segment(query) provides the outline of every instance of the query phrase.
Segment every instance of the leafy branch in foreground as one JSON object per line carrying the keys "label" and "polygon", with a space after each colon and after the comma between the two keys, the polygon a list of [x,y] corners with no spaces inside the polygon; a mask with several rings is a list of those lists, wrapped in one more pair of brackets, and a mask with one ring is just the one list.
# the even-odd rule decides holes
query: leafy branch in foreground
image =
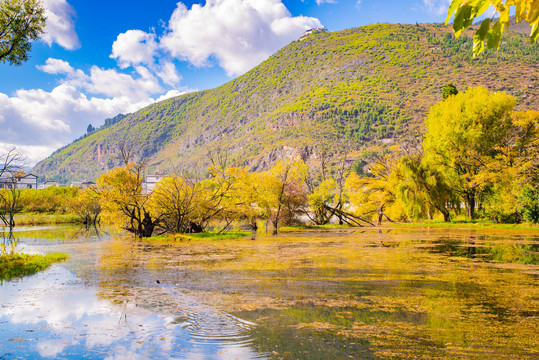
{"label": "leafy branch in foreground", "polygon": [[524,21],[528,22],[532,28],[529,37],[531,43],[534,43],[539,35],[539,0],[453,0],[450,5],[445,23],[447,25],[454,13],[453,30],[456,37],[459,37],[465,29],[472,25],[475,18],[483,14],[492,5],[496,10],[495,16],[499,15],[498,19],[494,22],[494,17],[483,20],[478,30],[475,32],[473,44],[473,52],[475,57],[482,53],[485,48],[485,40],[488,49],[499,49],[504,30],[509,27],[511,11],[511,6],[516,7],[515,12],[515,17],[517,22]]}
{"label": "leafy branch in foreground", "polygon": [[40,0],[0,0],[0,62],[6,62],[12,65],[20,65],[29,59],[29,52],[31,48],[30,41],[38,39],[40,35],[45,33],[44,29],[46,23],[45,10]]}

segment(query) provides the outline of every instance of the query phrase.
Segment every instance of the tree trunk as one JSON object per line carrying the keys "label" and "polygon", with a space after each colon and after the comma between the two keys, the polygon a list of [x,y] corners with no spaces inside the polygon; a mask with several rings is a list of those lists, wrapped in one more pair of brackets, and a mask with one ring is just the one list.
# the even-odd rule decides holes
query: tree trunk
{"label": "tree trunk", "polygon": [[475,205],[475,191],[472,189],[466,194],[467,198],[467,203],[468,217],[469,219],[473,219],[474,215]]}
{"label": "tree trunk", "polygon": [[156,224],[151,218],[150,214],[148,212],[144,211],[144,217],[141,223],[141,232],[140,236],[143,237],[151,237]]}
{"label": "tree trunk", "polygon": [[444,217],[444,222],[450,222],[450,216],[449,211],[446,210],[442,212],[442,213]]}
{"label": "tree trunk", "polygon": [[377,211],[378,217],[377,224],[378,226],[382,224],[382,222],[384,215],[383,209],[385,204],[383,204]]}

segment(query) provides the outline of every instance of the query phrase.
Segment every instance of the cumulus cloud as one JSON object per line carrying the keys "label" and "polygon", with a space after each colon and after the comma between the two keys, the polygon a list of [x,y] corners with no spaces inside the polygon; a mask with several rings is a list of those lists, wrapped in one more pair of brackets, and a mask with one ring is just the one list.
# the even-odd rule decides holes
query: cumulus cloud
{"label": "cumulus cloud", "polygon": [[299,16],[294,18],[280,0],[208,0],[204,6],[194,4],[189,10],[183,3],[179,3],[168,22],[168,31],[160,40],[161,47],[170,53],[173,57],[190,62],[196,66],[207,66],[211,57],[215,58],[223,69],[230,75],[242,74],[265,59],[278,49],[291,41],[296,39],[307,29],[323,26],[317,18]]}
{"label": "cumulus cloud", "polygon": [[159,48],[155,34],[146,33],[140,30],[128,30],[127,32],[119,34],[113,44],[110,57],[116,60],[120,68],[125,69],[131,66],[136,69],[143,65],[151,70],[166,84],[172,86],[178,85],[182,78],[178,73],[174,64],[168,60],[161,60],[162,64],[156,63],[156,57],[163,57],[159,52]]}
{"label": "cumulus cloud", "polygon": [[72,50],[80,47],[79,39],[76,33],[74,23],[75,11],[66,0],[44,0],[43,3],[46,10],[47,22],[45,30],[46,34],[42,36],[42,40],[46,42],[50,46],[54,42],[67,49]]}
{"label": "cumulus cloud", "polygon": [[74,72],[74,70],[68,62],[58,59],[50,58],[46,60],[46,65],[39,65],[36,67],[46,73],[53,74],[70,74]]}
{"label": "cumulus cloud", "polygon": [[179,83],[182,79],[181,75],[179,75],[175,66],[172,62],[167,61],[156,70],[156,75],[160,77],[163,82],[168,85],[173,86]]}
{"label": "cumulus cloud", "polygon": [[127,68],[128,66],[140,64],[145,64],[149,65],[154,63],[154,56],[156,55],[157,45],[154,34],[146,33],[140,30],[130,30],[126,32],[118,35],[112,46],[112,53],[110,57],[117,60],[118,63],[121,68]]}

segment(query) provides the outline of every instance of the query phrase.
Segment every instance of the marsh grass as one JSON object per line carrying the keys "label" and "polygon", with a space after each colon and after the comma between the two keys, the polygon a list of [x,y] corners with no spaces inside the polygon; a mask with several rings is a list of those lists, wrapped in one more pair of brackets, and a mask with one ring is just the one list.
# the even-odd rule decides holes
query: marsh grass
{"label": "marsh grass", "polygon": [[294,232],[303,230],[324,229],[328,229],[349,228],[353,228],[357,226],[355,226],[346,224],[342,225],[337,224],[315,225],[311,225],[305,224],[307,225],[288,226],[284,226],[279,228],[280,233],[281,232]]}
{"label": "marsh grass", "polygon": [[35,255],[15,253],[13,254],[8,254],[0,256],[0,280],[11,280],[11,279],[33,274],[45,269],[51,265],[52,263],[59,262],[66,260],[69,256],[64,253],[55,253],[44,255]]}
{"label": "marsh grass", "polygon": [[385,223],[382,227],[425,227],[442,228],[465,229],[494,229],[501,230],[505,229],[512,230],[532,230],[536,231],[539,230],[539,225],[529,224],[531,223],[509,224],[500,224],[487,220],[483,220],[479,219],[475,220],[463,219],[457,219],[450,222],[444,222],[441,220],[435,220],[415,222],[405,223]]}
{"label": "marsh grass", "polygon": [[80,216],[73,214],[35,214],[30,213],[26,214],[17,215],[15,218],[16,225],[35,225],[58,224],[72,224],[81,222]]}
{"label": "marsh grass", "polygon": [[237,239],[251,235],[253,233],[246,231],[233,231],[224,233],[220,233],[215,231],[209,231],[207,232],[188,234],[159,235],[144,239],[149,241],[166,242],[178,242],[194,240],[230,240]]}

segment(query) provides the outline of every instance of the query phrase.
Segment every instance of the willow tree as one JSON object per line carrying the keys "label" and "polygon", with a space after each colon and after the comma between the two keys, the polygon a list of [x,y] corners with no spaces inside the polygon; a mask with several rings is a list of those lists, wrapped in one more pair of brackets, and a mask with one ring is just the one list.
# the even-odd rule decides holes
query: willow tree
{"label": "willow tree", "polygon": [[494,159],[504,151],[509,132],[513,129],[511,118],[511,111],[515,105],[515,98],[502,92],[493,93],[482,87],[476,87],[450,97],[438,104],[431,107],[426,123],[427,130],[424,137],[424,159],[425,165],[440,173],[444,178],[445,183],[460,196],[467,206],[469,219],[473,217],[478,197],[488,190],[493,182],[492,172],[497,170],[490,165]]}
{"label": "willow tree", "polygon": [[405,216],[405,210],[400,198],[397,195],[397,188],[401,180],[398,169],[399,155],[393,148],[391,152],[376,157],[375,161],[369,165],[369,175],[361,177],[357,173],[352,173],[347,177],[345,185],[347,193],[347,197],[351,205],[351,212],[355,214],[357,219],[372,224],[363,217],[371,218],[375,216],[377,220],[377,225],[381,225],[384,218],[391,222],[396,222],[391,218],[400,219]]}

